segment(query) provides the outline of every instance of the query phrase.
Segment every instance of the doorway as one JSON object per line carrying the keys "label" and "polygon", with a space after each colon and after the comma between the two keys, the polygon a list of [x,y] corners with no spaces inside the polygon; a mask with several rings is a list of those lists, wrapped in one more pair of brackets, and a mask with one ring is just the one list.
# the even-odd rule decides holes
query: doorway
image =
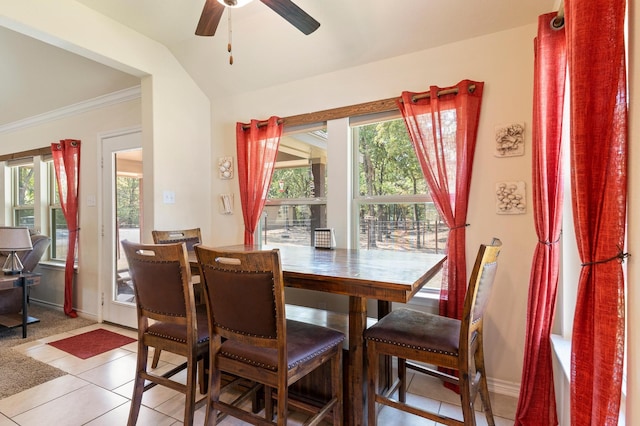
{"label": "doorway", "polygon": [[103,313],[103,320],[129,327],[137,328],[135,297],[132,283],[130,279],[127,262],[120,242],[125,239],[134,242],[141,242],[143,233],[143,186],[141,132],[137,130],[102,138],[103,222],[103,252],[101,301]]}

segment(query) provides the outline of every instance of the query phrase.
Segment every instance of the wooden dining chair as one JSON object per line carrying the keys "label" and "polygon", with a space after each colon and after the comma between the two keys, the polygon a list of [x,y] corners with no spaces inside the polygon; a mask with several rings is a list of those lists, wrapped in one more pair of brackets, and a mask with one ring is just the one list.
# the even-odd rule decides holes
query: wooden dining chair
{"label": "wooden dining chair", "polygon": [[[447,425],[475,425],[474,403],[476,395],[480,395],[488,425],[495,425],[494,421],[486,378],[483,348],[483,316],[491,291],[497,267],[497,260],[502,244],[497,238],[489,245],[481,245],[472,271],[464,302],[462,321],[403,308],[393,311],[364,332],[368,366],[368,423],[375,426],[377,413],[376,402]],[[411,368],[459,386],[463,417],[462,421],[406,404],[406,369],[409,365],[408,359],[429,365],[410,363]],[[398,378],[386,392],[380,394],[377,389],[380,355],[396,357],[398,361]],[[457,377],[448,373],[441,368],[458,371]],[[391,398],[397,389],[398,399]]]}
{"label": "wooden dining chair", "polygon": [[[135,293],[138,323],[138,347],[136,371],[128,425],[136,425],[143,393],[155,385],[161,385],[185,394],[184,425],[192,425],[195,409],[206,402],[204,398],[196,405],[196,385],[199,380],[201,393],[207,392],[208,380],[206,373],[208,366],[209,333],[206,312],[200,313],[196,312],[186,247],[184,243],[158,245],[133,243],[125,240],[122,244],[129,266]],[[185,356],[187,360],[182,364],[161,375],[147,368],[149,347]],[[174,374],[187,369],[186,385],[173,379]]]}
{"label": "wooden dining chair", "polygon": [[[188,252],[192,252],[194,245],[202,243],[202,239],[200,227],[180,230],[152,230],[152,237],[155,244],[164,244],[185,243]],[[200,281],[198,269],[192,268],[191,273],[194,286],[196,306],[204,312],[206,311],[206,307],[204,303],[204,297]],[[160,360],[161,350],[155,349],[151,367],[156,368]]]}
{"label": "wooden dining chair", "polygon": [[202,242],[201,232],[200,228],[190,228],[192,229],[176,230],[152,230],[152,237],[155,244],[163,244],[184,242],[188,251],[193,251],[193,246]]}
{"label": "wooden dining chair", "polygon": [[[329,416],[333,425],[341,425],[343,420],[342,343],[346,336],[338,331],[315,325],[286,319],[283,277],[279,250],[249,251],[223,251],[196,245],[195,250],[201,269],[209,315],[209,324],[211,332],[210,349],[210,361],[211,369],[207,411],[205,423],[209,425],[216,424],[220,416],[229,415],[254,425],[273,424],[274,415],[278,425],[286,425],[289,406],[295,406],[305,412],[313,410],[312,416],[305,424],[316,425]],[[299,405],[288,399],[288,387],[328,361],[331,366],[331,397],[320,410],[308,404]],[[237,404],[221,401],[221,373],[227,373],[246,379],[263,387],[265,398],[264,418]],[[246,401],[258,387],[254,386],[244,398],[238,398],[238,402]],[[273,399],[277,402],[274,414]]]}

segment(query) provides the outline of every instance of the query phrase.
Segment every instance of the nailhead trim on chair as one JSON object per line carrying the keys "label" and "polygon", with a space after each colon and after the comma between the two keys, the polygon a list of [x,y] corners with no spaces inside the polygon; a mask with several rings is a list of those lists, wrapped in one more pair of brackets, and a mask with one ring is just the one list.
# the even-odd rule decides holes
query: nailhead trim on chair
{"label": "nailhead trim on chair", "polygon": [[397,346],[429,352],[443,354],[451,356],[456,356],[459,354],[451,352],[439,350],[435,350],[432,348],[427,348],[422,346],[401,344],[399,342],[391,341],[385,339],[373,338],[368,337],[365,339],[375,341],[380,343],[391,344]]}
{"label": "nailhead trim on chair", "polygon": [[[258,367],[263,368],[269,369],[271,371],[276,371],[278,366],[267,365],[262,363],[258,363],[251,359],[234,355],[224,351],[219,352],[224,356],[228,358],[243,362],[244,363]],[[333,345],[331,346],[326,346],[313,353],[306,357],[301,359],[294,363],[288,365],[288,368],[291,369],[300,364],[306,362],[306,361],[315,357],[320,354],[324,353],[334,347]]]}

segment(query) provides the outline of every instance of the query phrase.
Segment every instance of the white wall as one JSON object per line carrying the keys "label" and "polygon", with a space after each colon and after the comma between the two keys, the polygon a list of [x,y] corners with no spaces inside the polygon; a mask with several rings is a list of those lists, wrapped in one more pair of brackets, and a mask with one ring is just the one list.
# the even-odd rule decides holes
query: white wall
{"label": "white wall", "polygon": [[[536,241],[531,208],[523,215],[496,215],[494,198],[495,184],[500,181],[526,181],[527,200],[531,202],[531,140],[533,47],[536,25],[530,25],[512,30],[316,77],[213,102],[213,157],[235,153],[234,123],[238,121],[245,122],[253,118],[263,119],[273,115],[284,117],[397,96],[404,90],[425,91],[430,85],[449,86],[463,79],[485,81],[484,93],[474,168],[468,222],[468,261],[470,270],[479,243],[488,242],[494,236],[500,237],[504,244],[496,285],[486,320],[487,367],[495,386],[513,389],[519,385],[522,365],[527,293],[530,266]],[[506,159],[494,157],[494,125],[524,122],[527,129],[525,155]],[[242,218],[240,213],[224,218],[226,222],[214,235],[214,244],[241,242]],[[218,191],[222,183],[214,180],[213,192]],[[237,179],[233,179],[234,188],[237,192]]]}
{"label": "white wall", "polygon": [[[99,222],[99,206],[87,206],[87,198],[90,194],[100,200],[100,187],[101,175],[100,162],[101,148],[98,134],[119,129],[125,129],[140,125],[141,115],[141,100],[137,99],[45,123],[34,127],[30,127],[9,133],[0,134],[0,154],[5,154],[44,147],[61,139],[78,139],[82,141],[79,204],[80,230],[78,247],[79,263],[76,286],[74,290],[74,305],[80,313],[93,317],[98,315],[99,251],[100,246],[96,242],[101,240]],[[31,294],[34,299],[41,299],[58,306],[62,306],[64,301],[64,276],[53,274],[51,278],[45,277],[41,286],[34,287]],[[52,269],[42,269],[39,271],[48,275]]]}
{"label": "white wall", "polygon": [[[211,219],[210,157],[211,123],[210,102],[165,46],[135,32],[129,28],[71,0],[25,0],[18,2],[4,2],[0,15],[0,25],[59,47],[141,78],[142,96],[138,108],[132,116],[142,128],[143,145],[144,203],[145,241],[151,242],[150,230],[162,228],[200,226],[205,234],[210,233]],[[95,240],[82,237],[79,246],[79,272],[84,275],[77,284],[78,302],[86,312],[98,312],[98,292],[102,285],[97,266],[101,262],[100,249]],[[20,151],[33,146],[40,147],[60,138],[76,137],[77,128],[66,128],[64,132],[50,132],[44,126],[33,130],[35,137],[24,143],[15,142],[11,146]],[[96,191],[98,162],[95,152],[86,152],[83,145],[83,161],[81,167],[81,192]],[[80,221],[81,235],[95,235],[98,226],[97,215],[85,214],[81,211]],[[83,134],[82,140],[92,144],[100,132],[117,130],[119,125],[110,128],[97,125]],[[175,192],[175,204],[163,204],[161,193],[166,190]],[[3,139],[14,141],[13,134],[4,134]],[[104,119],[108,121],[108,112]]]}

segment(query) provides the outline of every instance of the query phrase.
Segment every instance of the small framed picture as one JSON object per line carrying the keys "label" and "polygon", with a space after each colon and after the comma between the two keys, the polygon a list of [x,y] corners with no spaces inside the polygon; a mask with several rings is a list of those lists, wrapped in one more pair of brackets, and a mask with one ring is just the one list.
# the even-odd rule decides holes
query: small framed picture
{"label": "small framed picture", "polygon": [[526,213],[525,182],[523,181],[516,181],[514,182],[500,182],[496,184],[496,213],[504,215],[521,214]]}
{"label": "small framed picture", "polygon": [[520,156],[524,155],[524,123],[514,123],[512,124],[495,126],[495,139],[496,143],[495,152],[495,157],[507,157]]}

